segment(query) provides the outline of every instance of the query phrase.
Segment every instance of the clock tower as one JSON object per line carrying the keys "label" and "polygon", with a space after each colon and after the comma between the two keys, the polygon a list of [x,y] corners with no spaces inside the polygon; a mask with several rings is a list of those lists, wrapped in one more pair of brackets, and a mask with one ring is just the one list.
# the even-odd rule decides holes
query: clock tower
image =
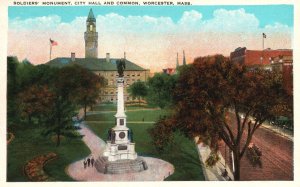
{"label": "clock tower", "polygon": [[84,33],[85,45],[85,58],[98,58],[98,32],[96,32],[96,20],[93,13],[92,9],[91,8],[88,17],[86,21],[86,32]]}

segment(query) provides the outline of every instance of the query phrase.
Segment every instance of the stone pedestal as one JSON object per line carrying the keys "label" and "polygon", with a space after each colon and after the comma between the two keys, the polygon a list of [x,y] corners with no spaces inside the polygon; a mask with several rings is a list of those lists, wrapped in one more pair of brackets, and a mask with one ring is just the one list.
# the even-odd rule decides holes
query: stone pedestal
{"label": "stone pedestal", "polygon": [[115,161],[109,161],[108,162],[107,157],[100,157],[96,160],[95,164],[95,168],[96,168],[98,172],[106,174],[113,174],[130,173],[134,173],[143,171],[148,169],[148,167],[146,163],[142,158],[138,157],[135,159],[122,159]]}

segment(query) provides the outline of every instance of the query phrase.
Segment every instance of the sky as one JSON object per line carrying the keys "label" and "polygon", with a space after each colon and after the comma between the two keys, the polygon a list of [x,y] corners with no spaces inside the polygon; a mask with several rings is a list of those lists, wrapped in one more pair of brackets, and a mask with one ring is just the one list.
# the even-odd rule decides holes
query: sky
{"label": "sky", "polygon": [[9,19],[8,28],[8,55],[18,56],[19,60],[27,59],[35,64],[46,63],[49,59],[49,37],[58,42],[58,46],[54,46],[52,50],[52,59],[58,57],[70,57],[71,52],[75,52],[77,57],[84,57],[84,37],[86,18],[91,7],[97,20],[98,44],[98,58],[104,58],[106,53],[110,53],[111,58],[121,58],[126,50],[127,59],[154,72],[160,71],[164,68],[171,68],[176,66],[176,53],[179,52],[179,62],[182,63],[182,54],[185,49],[187,62],[192,63],[194,58],[205,55],[222,54],[227,56],[238,47],[262,50],[262,32],[266,33],[265,48],[280,49],[288,49],[293,48],[293,5],[267,5],[243,6],[131,6],[123,7],[117,6],[75,7],[21,7],[9,7],[8,12]]}

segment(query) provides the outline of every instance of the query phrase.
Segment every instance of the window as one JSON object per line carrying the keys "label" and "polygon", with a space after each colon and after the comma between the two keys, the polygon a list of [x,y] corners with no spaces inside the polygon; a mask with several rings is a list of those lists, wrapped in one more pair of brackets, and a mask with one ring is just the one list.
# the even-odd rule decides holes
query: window
{"label": "window", "polygon": [[138,73],[137,76],[140,76],[140,73]]}
{"label": "window", "polygon": [[124,119],[120,119],[120,125],[124,125]]}
{"label": "window", "polygon": [[90,25],[90,31],[94,30],[93,29],[93,25]]}
{"label": "window", "polygon": [[132,77],[135,77],[135,74],[132,74]]}

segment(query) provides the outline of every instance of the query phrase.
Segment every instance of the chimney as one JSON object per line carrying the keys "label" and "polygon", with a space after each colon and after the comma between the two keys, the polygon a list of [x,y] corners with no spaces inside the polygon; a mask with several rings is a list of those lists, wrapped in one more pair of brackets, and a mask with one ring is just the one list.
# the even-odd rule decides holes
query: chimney
{"label": "chimney", "polygon": [[71,54],[71,61],[74,62],[75,60],[75,53],[73,51]]}
{"label": "chimney", "polygon": [[106,53],[106,62],[110,62],[110,53]]}

